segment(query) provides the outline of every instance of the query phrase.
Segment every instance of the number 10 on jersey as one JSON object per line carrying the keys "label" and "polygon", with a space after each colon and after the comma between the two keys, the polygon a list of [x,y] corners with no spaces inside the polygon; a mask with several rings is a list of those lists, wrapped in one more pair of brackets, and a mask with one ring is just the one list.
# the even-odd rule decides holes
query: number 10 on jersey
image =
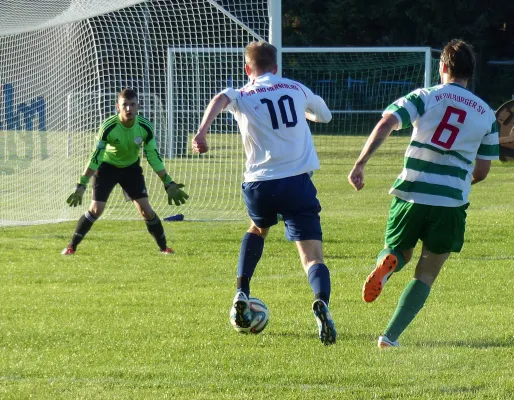
{"label": "number 10 on jersey", "polygon": [[[295,108],[293,98],[287,95],[284,95],[279,98],[277,102],[282,122],[288,128],[296,126],[297,122],[298,122]],[[268,109],[272,123],[272,127],[274,130],[279,129],[279,124],[278,120],[277,115],[273,101],[267,98],[264,98],[260,100],[261,103],[266,105]],[[290,112],[290,117],[287,113],[286,107],[288,107]]]}

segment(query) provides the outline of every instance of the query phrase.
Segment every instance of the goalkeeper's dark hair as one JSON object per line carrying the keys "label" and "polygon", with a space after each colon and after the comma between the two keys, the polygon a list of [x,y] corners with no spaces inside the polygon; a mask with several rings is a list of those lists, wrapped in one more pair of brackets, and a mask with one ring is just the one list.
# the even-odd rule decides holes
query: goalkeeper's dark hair
{"label": "goalkeeper's dark hair", "polygon": [[130,88],[125,88],[119,93],[118,98],[124,98],[130,100],[139,98],[138,97],[138,95],[136,91]]}
{"label": "goalkeeper's dark hair", "polygon": [[474,52],[472,46],[464,41],[459,39],[453,39],[445,46],[441,54],[441,62],[447,66],[448,73],[451,77],[455,78],[471,80],[474,74],[476,61]]}
{"label": "goalkeeper's dark hair", "polygon": [[246,62],[252,70],[266,71],[270,72],[274,69],[277,64],[277,51],[276,47],[264,41],[255,41],[250,43],[246,46],[245,53],[245,60]]}

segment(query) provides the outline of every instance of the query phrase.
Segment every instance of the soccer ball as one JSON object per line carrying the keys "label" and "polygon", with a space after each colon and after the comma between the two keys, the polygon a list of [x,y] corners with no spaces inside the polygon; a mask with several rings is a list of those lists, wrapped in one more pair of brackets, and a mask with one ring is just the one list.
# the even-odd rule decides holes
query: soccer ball
{"label": "soccer ball", "polygon": [[255,334],[262,332],[267,325],[269,320],[269,311],[267,307],[264,302],[259,299],[254,297],[249,297],[249,304],[251,316],[251,321],[250,326],[245,328],[239,326],[235,320],[236,311],[234,307],[231,308],[230,313],[230,322],[234,329],[240,333]]}

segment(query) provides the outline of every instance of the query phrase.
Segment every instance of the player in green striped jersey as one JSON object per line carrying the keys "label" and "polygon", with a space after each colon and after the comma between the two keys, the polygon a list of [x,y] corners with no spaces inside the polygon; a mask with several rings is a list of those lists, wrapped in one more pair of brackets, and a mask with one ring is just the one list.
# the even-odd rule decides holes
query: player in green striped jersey
{"label": "player in green striped jersey", "polygon": [[423,244],[422,253],[415,270],[414,277],[402,293],[392,318],[378,342],[380,348],[398,346],[398,338],[422,308],[441,269],[451,252],[460,252],[463,244],[469,191],[472,185],[485,179],[491,166],[491,160],[498,159],[499,151],[497,126],[494,112],[487,104],[467,89],[474,73],[475,59],[472,47],[464,41],[455,39],[447,44],[441,53],[440,68],[441,84],[433,87],[418,89],[397,100],[385,110],[381,119],[372,132],[348,177],[349,182],[357,191],[364,187],[364,167],[372,155],[393,130],[413,127],[411,140],[405,153],[404,168],[392,186],[390,193],[394,195],[385,233],[385,248],[378,256],[375,268],[365,281],[363,288],[363,300],[372,303],[380,294],[384,285],[393,272],[399,272],[412,257],[414,248],[420,239]]}
{"label": "player in green striped jersey", "polygon": [[63,255],[71,255],[75,253],[78,245],[104,211],[109,196],[116,184],[120,184],[128,197],[133,200],[134,204],[146,223],[147,229],[154,238],[162,253],[166,254],[173,253],[172,249],[167,246],[166,238],[161,221],[150,205],[142,169],[140,165],[140,153],[142,147],[149,164],[162,181],[168,196],[168,203],[178,205],[184,204],[189,196],[182,190],[185,185],[175,183],[168,174],[156,146],[153,126],[148,120],[138,114],[139,106],[137,93],[131,89],[125,89],[118,95],[116,106],[118,113],[105,120],[99,129],[97,145],[85,170],[78,183],[75,191],[68,197],[67,202],[71,206],[75,207],[82,204],[82,198],[90,179],[94,174],[93,198],[88,210],[79,220],[76,229],[70,242],[62,252]]}

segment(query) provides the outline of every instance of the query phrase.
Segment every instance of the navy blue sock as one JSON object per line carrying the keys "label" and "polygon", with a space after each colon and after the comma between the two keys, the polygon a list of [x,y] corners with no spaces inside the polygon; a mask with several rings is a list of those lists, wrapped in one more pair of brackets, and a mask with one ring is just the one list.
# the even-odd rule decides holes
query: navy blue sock
{"label": "navy blue sock", "polygon": [[237,281],[236,283],[238,291],[243,291],[248,297],[250,294],[250,281],[257,265],[262,255],[264,246],[264,238],[256,234],[247,232],[243,238],[241,245],[237,271]]}
{"label": "navy blue sock", "polygon": [[328,305],[330,298],[331,287],[330,278],[330,274],[328,269],[326,265],[321,263],[312,265],[308,271],[308,279],[314,294],[315,299],[320,299],[324,301]]}

